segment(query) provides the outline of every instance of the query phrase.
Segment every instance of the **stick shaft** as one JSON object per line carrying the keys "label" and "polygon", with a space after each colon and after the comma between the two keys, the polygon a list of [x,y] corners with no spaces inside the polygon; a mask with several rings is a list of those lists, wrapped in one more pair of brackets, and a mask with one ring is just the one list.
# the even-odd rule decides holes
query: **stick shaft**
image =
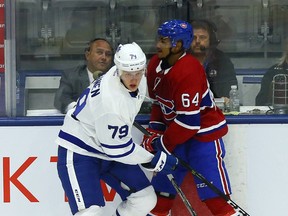
{"label": "stick shaft", "polygon": [[168,174],[167,176],[172,184],[174,188],[183,202],[186,207],[191,215],[193,216],[197,216],[196,212],[194,210],[191,205],[189,201],[182,190],[181,189],[176,182],[172,174]]}

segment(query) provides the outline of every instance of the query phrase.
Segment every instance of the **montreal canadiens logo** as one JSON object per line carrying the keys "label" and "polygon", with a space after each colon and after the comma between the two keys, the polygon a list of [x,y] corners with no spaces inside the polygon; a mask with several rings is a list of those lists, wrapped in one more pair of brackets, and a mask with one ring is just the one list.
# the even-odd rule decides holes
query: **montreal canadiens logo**
{"label": "montreal canadiens logo", "polygon": [[175,118],[176,116],[176,114],[174,110],[174,102],[169,100],[166,100],[158,96],[156,96],[156,97],[158,101],[162,111],[166,120],[171,120]]}
{"label": "montreal canadiens logo", "polygon": [[180,26],[184,29],[188,28],[187,27],[187,24],[185,23],[181,23]]}

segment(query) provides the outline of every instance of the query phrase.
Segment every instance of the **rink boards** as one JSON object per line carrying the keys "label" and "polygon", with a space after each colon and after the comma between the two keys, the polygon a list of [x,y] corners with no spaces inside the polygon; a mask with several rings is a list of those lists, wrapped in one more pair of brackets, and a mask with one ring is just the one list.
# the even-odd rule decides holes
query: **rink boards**
{"label": "rink boards", "polygon": [[[60,126],[39,125],[37,126],[0,126],[1,139],[0,144],[0,179],[0,203],[1,215],[17,216],[18,215],[30,216],[34,215],[51,216],[57,216],[70,215],[70,210],[59,180],[57,176],[56,164],[57,158],[57,147],[54,141],[58,133]],[[249,213],[254,216],[266,216],[270,215],[285,216],[287,202],[285,197],[288,192],[288,183],[287,185],[288,172],[287,168],[288,160],[287,154],[288,150],[287,131],[288,133],[288,124],[229,124],[229,134],[225,136],[226,146],[226,164],[232,185],[233,194],[232,199]],[[114,211],[114,207],[118,204],[120,200],[118,195],[110,187],[103,183],[102,187],[107,206],[105,208],[108,215]],[[133,132],[136,142],[140,142],[142,134],[135,128]]]}

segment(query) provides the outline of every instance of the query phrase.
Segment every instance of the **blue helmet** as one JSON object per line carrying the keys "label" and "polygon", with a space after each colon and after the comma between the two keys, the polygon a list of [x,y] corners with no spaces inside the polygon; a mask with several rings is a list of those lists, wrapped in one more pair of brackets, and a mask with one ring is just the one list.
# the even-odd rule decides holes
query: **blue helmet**
{"label": "blue helmet", "polygon": [[164,36],[165,37],[169,37],[172,43],[173,48],[175,46],[176,46],[177,41],[182,40],[184,49],[186,50],[189,49],[193,39],[193,31],[192,27],[188,22],[180,20],[171,20],[163,23],[158,29],[158,35]]}

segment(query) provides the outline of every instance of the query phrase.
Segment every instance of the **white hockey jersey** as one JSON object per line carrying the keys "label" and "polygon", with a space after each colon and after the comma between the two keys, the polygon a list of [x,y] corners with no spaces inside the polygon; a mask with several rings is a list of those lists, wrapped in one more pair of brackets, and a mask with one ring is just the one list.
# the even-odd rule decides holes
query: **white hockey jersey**
{"label": "white hockey jersey", "polygon": [[68,111],[65,117],[63,125],[56,140],[57,144],[79,154],[100,158],[106,160],[113,160],[128,164],[138,164],[150,162],[153,157],[153,155],[137,144],[133,142],[131,131],[135,117],[139,111],[146,93],[146,77],[143,76],[136,94],[129,91],[120,81],[115,65],[103,76],[99,79],[93,82],[82,94],[78,100],[76,107]]}

